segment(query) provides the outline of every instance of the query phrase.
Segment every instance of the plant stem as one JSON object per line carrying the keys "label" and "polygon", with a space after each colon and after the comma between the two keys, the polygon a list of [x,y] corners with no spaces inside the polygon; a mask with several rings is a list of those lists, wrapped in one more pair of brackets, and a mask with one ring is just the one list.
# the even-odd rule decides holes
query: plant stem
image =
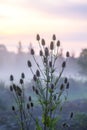
{"label": "plant stem", "polygon": [[48,62],[48,58],[46,57],[47,62],[45,68],[46,66],[46,80],[47,78],[46,85],[46,103],[45,108],[44,121],[44,130],[47,130],[47,126],[45,125],[47,125],[47,121],[48,111],[48,93],[49,81],[49,71]]}

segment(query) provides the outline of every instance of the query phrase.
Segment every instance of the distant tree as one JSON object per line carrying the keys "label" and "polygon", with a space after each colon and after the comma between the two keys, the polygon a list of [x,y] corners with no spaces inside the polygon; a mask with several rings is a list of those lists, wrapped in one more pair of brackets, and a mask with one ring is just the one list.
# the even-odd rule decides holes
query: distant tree
{"label": "distant tree", "polygon": [[63,57],[63,49],[61,47],[59,56],[62,57]]}
{"label": "distant tree", "polygon": [[29,55],[31,52],[31,50],[33,47],[31,42],[28,47],[28,49]]}
{"label": "distant tree", "polygon": [[22,46],[21,41],[19,41],[18,46],[18,53],[21,53],[22,51]]}
{"label": "distant tree", "polygon": [[78,62],[81,67],[82,71],[81,69],[81,73],[86,74],[87,74],[87,48],[84,49],[83,48],[78,59]]}
{"label": "distant tree", "polygon": [[75,53],[76,52],[72,51],[71,56],[73,58],[75,58]]}

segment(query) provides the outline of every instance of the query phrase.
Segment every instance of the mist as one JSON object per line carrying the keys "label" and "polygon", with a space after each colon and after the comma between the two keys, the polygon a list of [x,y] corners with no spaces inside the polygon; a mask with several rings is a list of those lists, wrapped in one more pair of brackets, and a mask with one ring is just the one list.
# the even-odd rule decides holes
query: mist
{"label": "mist", "polygon": [[[22,51],[21,48],[18,48],[18,52],[17,53],[11,52],[8,51],[4,45],[0,45],[0,81],[5,81],[3,82],[9,83],[9,78],[11,74],[14,76],[15,81],[16,81],[21,78],[20,77],[21,73],[24,72],[26,76],[26,81],[30,81],[32,78],[32,74],[27,65],[27,61],[30,60],[32,63],[32,67],[34,71],[35,72],[37,68],[36,64],[35,63],[31,54],[30,55],[30,51],[25,53],[25,52]],[[86,80],[86,77],[85,76],[80,74],[81,67],[80,66],[78,63],[78,58],[72,57],[70,57],[67,62],[67,64],[63,74],[63,76],[68,76],[66,77],[72,78],[76,80],[84,80],[82,81]],[[56,70],[56,75],[58,75],[61,70],[61,68],[62,62],[66,59],[62,56],[59,56],[58,58],[55,66]],[[42,69],[42,67],[43,67],[41,58],[39,57],[41,56],[36,55],[35,57],[37,62],[38,62]]]}
{"label": "mist", "polygon": [[[21,77],[21,73],[23,73],[25,74],[25,78],[24,82],[25,86],[25,94],[27,99],[30,96],[32,96],[33,100],[35,100],[36,102],[37,99],[34,94],[32,90],[32,88],[33,80],[32,82],[33,75],[30,70],[27,64],[27,61],[30,60],[32,64],[32,69],[34,73],[35,73],[38,68],[34,60],[32,54],[31,56],[30,51],[31,47],[27,53],[26,51],[26,53],[22,51],[21,45],[20,43],[17,52],[18,53],[8,51],[5,45],[0,45],[0,114],[1,118],[4,118],[4,123],[3,121],[0,125],[0,129],[5,130],[11,130],[14,128],[15,130],[19,129],[17,127],[17,122],[15,122],[15,120],[12,115],[11,108],[13,104],[15,104],[14,98],[11,93],[9,88],[11,83],[10,80],[10,75],[13,75],[14,79],[14,83],[19,84],[17,85],[21,84],[19,82]],[[62,119],[59,121],[61,122],[67,119],[67,113],[73,111],[82,113],[86,113],[87,111],[87,109],[83,106],[86,106],[87,98],[87,78],[85,74],[80,73],[81,69],[81,67],[78,61],[79,57],[76,57],[72,56],[67,59],[67,63],[60,81],[60,85],[62,83],[65,77],[68,77],[68,79],[70,86],[68,93],[67,92],[68,96],[67,102],[63,105],[64,108],[62,112]],[[57,76],[60,74],[61,70],[62,63],[66,60],[64,56],[60,54],[56,62],[55,67],[56,71],[55,72],[55,76]],[[38,63],[42,70],[44,70],[42,60],[40,56],[39,55],[35,55],[36,62]],[[40,118],[41,111],[40,113],[40,108],[35,108],[35,115],[38,115]],[[63,93],[63,99],[65,95]],[[75,121],[71,123],[75,124]],[[74,127],[71,124],[72,128]],[[58,127],[61,128],[61,126]],[[5,113],[4,115],[2,114]],[[80,123],[79,126],[80,128]],[[72,109],[71,107],[72,105]],[[68,112],[66,111],[68,110]],[[9,114],[10,112],[10,116]],[[32,129],[34,129],[33,127]]]}

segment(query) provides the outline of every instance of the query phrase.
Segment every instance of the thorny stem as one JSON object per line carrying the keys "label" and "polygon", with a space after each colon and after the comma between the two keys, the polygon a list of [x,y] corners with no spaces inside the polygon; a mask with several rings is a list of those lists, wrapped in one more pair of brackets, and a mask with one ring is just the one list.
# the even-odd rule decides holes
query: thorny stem
{"label": "thorny stem", "polygon": [[45,125],[47,125],[47,121],[48,111],[48,93],[49,81],[49,74],[48,61],[47,57],[46,56],[47,61],[46,66],[46,76],[47,80],[46,83],[47,81],[46,86],[46,103],[45,108],[44,121],[44,130],[47,130],[47,126]]}
{"label": "thorny stem", "polygon": [[[52,81],[53,73],[52,75],[53,63],[53,58],[52,60],[53,51],[51,51],[51,60],[52,64],[51,69],[51,81],[50,81],[52,85]],[[52,91],[50,94],[50,119],[52,115],[51,106],[52,108]]]}
{"label": "thorny stem", "polygon": [[31,67],[30,68],[30,69],[33,75],[34,75],[34,73]]}

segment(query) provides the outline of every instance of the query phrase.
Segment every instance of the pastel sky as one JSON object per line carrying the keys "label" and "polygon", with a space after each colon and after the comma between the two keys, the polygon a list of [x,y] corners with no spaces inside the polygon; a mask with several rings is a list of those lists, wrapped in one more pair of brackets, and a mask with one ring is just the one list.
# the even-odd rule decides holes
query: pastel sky
{"label": "pastel sky", "polygon": [[76,53],[76,55],[78,55],[82,48],[87,48],[87,0],[0,0],[0,44],[5,44],[9,50],[15,50],[18,44],[18,41],[22,40],[21,41],[23,45],[26,49],[30,42],[32,42],[34,47],[37,48],[37,43],[35,39],[37,33],[41,34],[41,37],[44,37],[47,41],[47,43],[51,40],[52,34],[56,34],[58,40],[59,39],[61,42],[62,46],[64,49],[65,50],[69,50]]}

